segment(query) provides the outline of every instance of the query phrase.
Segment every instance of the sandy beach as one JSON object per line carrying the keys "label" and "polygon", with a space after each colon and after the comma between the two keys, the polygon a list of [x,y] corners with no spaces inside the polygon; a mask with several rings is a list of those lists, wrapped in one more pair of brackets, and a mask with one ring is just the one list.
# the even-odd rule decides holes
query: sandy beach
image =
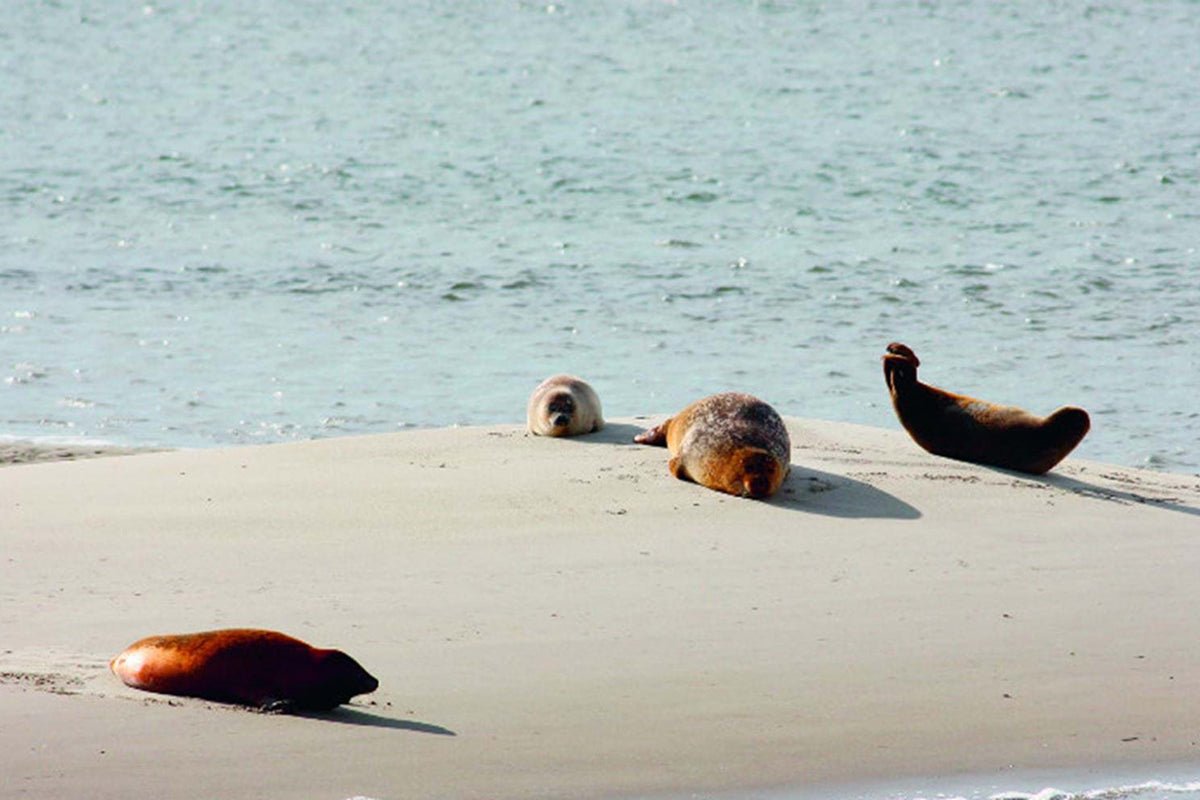
{"label": "sandy beach", "polygon": [[[164,452],[16,465],[0,470],[0,770],[3,797],[314,798],[591,798],[814,785],[899,776],[1200,760],[1200,477],[1149,472],[1069,459],[1044,478],[930,457],[899,431],[790,418],[793,470],[781,493],[767,503],[728,497],[669,477],[666,450],[631,445],[631,435],[661,417],[616,420],[600,433],[567,441],[532,437],[516,426],[440,429],[244,448]],[[239,626],[270,628],[349,653],[380,680],[380,690],[326,715],[281,716],[129,690],[108,672],[106,660],[142,636]]]}

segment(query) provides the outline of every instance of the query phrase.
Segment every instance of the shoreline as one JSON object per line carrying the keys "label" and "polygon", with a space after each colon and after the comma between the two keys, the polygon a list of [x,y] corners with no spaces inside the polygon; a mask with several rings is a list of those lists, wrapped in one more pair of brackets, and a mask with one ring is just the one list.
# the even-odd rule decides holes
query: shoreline
{"label": "shoreline", "polygon": [[[306,437],[263,441],[252,440],[195,444],[133,443],[120,444],[101,439],[0,433],[0,468],[21,464],[170,451],[206,451],[302,444],[312,442],[380,436],[393,436],[411,432],[468,429],[495,429],[521,427],[519,423],[496,422],[492,423],[455,423],[443,425],[412,425],[393,430],[371,431],[339,431]],[[1200,472],[1179,471],[1152,464],[1127,464],[1086,458],[1077,460],[1111,467],[1185,478],[1200,478]],[[894,434],[906,435],[899,423],[892,427],[881,427],[859,422],[820,420],[824,423],[884,431]],[[670,413],[630,416],[623,419],[643,421],[665,419]]]}
{"label": "shoreline", "polygon": [[1112,764],[1084,765],[1071,768],[1017,769],[978,773],[947,774],[934,776],[904,776],[887,779],[845,781],[805,787],[791,786],[710,793],[694,793],[618,798],[622,800],[797,800],[976,800],[1136,800],[1140,798],[1191,800],[1200,796],[1200,761],[1142,764]]}
{"label": "shoreline", "polygon": [[[36,464],[0,472],[7,556],[0,568],[0,712],[15,723],[0,731],[1,765],[20,795],[117,797],[152,782],[169,798],[209,794],[230,797],[637,797],[901,780],[906,776],[1197,762],[1200,703],[1195,534],[1200,518],[1200,478],[1069,459],[1047,476],[1033,477],[929,456],[900,432],[789,417],[793,471],[780,494],[766,503],[729,497],[669,477],[664,449],[635,446],[628,439],[658,418],[613,419],[601,433],[564,441],[530,437],[515,425],[439,429]],[[328,715],[277,718],[127,689],[106,671],[107,659],[141,636],[244,625],[273,628],[350,654],[381,680],[380,690]]]}
{"label": "shoreline", "polygon": [[102,442],[93,442],[82,440],[60,440],[56,438],[44,440],[14,437],[0,437],[0,468],[28,464],[57,461],[66,461],[156,452],[161,452],[170,448],[143,446],[123,446]]}

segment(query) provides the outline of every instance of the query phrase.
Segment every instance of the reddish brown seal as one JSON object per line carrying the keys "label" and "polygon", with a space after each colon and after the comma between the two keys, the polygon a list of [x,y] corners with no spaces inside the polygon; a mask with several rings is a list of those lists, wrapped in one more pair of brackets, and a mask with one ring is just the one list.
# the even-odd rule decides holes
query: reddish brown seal
{"label": "reddish brown seal", "polygon": [[757,498],[766,498],[778,490],[790,468],[791,445],[787,429],[779,415],[770,405],[750,395],[738,393],[723,393],[706,397],[691,404],[661,424],[636,436],[634,442],[668,447],[672,455],[668,466],[672,474],[681,480],[690,480],[712,489],[736,495]]}
{"label": "reddish brown seal", "polygon": [[357,695],[373,692],[379,683],[352,658],[339,650],[314,648],[304,642],[276,631],[249,629],[227,629],[188,634],[155,636],[139,640],[109,662],[111,670],[128,686],[153,692],[197,697],[215,701],[254,706],[264,710],[329,710]]}
{"label": "reddish brown seal", "polygon": [[1075,448],[1090,429],[1090,418],[1085,410],[1075,407],[1063,407],[1043,419],[1016,407],[999,405],[946,391],[917,381],[918,359],[910,348],[900,343],[890,343],[883,358],[883,370],[897,416],[914,441],[930,453],[950,458],[1036,474],[1046,473]]}

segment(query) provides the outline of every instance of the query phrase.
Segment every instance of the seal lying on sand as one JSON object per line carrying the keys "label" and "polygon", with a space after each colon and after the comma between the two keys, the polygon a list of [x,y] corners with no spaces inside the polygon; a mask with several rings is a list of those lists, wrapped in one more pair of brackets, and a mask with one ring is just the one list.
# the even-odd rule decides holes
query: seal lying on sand
{"label": "seal lying on sand", "polygon": [[531,394],[527,408],[527,425],[530,432],[537,435],[558,437],[579,435],[600,430],[604,424],[600,401],[597,394],[586,381],[570,375],[560,374],[546,379]]}
{"label": "seal lying on sand", "polygon": [[1047,472],[1073,450],[1090,429],[1088,412],[1076,407],[1063,407],[1043,419],[1018,408],[999,405],[943,390],[917,381],[918,359],[911,349],[901,343],[890,343],[883,358],[883,370],[897,416],[914,441],[930,453],[950,458],[1036,474]]}
{"label": "seal lying on sand", "polygon": [[770,405],[750,395],[738,393],[723,393],[706,397],[691,404],[665,422],[636,436],[636,443],[668,447],[672,455],[669,464],[670,472],[679,479],[693,481],[709,488],[735,495],[764,499],[777,491],[789,471],[791,450],[790,438],[782,419]]}
{"label": "seal lying on sand", "polygon": [[275,631],[250,629],[228,629],[196,633],[147,637],[134,643],[110,662],[110,668],[126,685],[151,692],[198,697],[214,701],[248,705],[271,711],[331,709],[360,694],[374,692],[379,682],[349,656],[338,650],[313,648],[302,641]]}

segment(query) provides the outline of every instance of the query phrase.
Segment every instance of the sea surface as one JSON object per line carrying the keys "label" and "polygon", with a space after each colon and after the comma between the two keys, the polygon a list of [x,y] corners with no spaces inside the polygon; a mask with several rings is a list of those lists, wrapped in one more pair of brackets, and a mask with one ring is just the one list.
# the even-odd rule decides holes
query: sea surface
{"label": "sea surface", "polygon": [[[732,796],[722,800],[1200,800],[1200,765],[1159,767],[1158,771],[1163,777],[1130,777],[1130,773],[1100,772],[1094,769],[1064,770],[942,778],[912,779],[848,787],[827,788],[816,791],[804,789]],[[707,800],[701,795],[695,795],[691,800]]]}
{"label": "sea surface", "polygon": [[706,393],[737,388],[763,397],[785,414],[897,428],[878,362],[887,342],[904,341],[918,352],[927,383],[1042,413],[1069,403],[1089,409],[1094,425],[1077,456],[1178,472],[1200,472],[1200,5],[1194,0],[1115,2],[1073,0],[813,2],[611,0],[329,3],[312,0],[10,0],[0,31],[0,436],[100,440],[122,445],[213,446],[450,425],[522,421],[527,395],[542,377],[565,370],[590,379],[610,416],[667,413]]}

